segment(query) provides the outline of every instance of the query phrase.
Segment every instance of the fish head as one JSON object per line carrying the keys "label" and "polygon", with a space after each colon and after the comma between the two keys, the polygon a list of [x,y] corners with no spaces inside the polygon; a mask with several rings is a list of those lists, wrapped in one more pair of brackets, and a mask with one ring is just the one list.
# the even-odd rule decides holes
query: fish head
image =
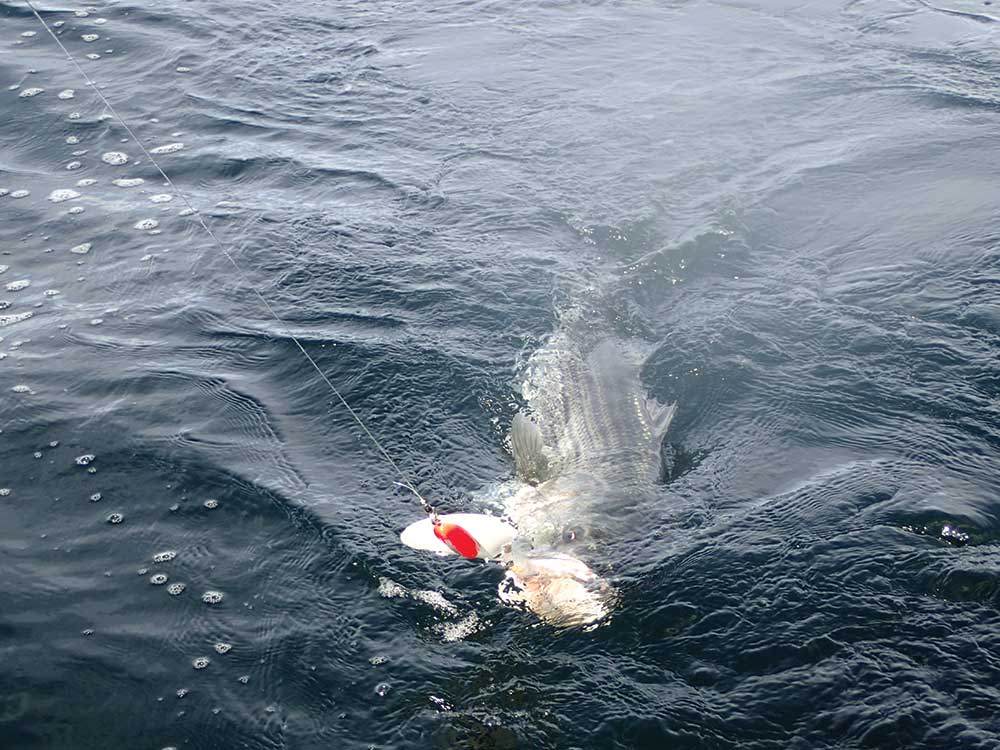
{"label": "fish head", "polygon": [[499,588],[500,599],[508,604],[529,609],[545,622],[556,627],[594,626],[608,618],[615,604],[617,593],[613,586],[578,558],[561,553],[523,555],[506,553],[507,573]]}

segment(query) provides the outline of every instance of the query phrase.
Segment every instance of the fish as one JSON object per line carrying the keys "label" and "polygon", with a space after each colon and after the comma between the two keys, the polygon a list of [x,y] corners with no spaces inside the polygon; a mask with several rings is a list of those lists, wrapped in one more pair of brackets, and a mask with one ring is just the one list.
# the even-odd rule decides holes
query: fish
{"label": "fish", "polygon": [[526,408],[513,416],[508,443],[515,462],[517,486],[508,495],[504,512],[516,531],[499,556],[507,571],[498,591],[502,602],[532,611],[544,622],[557,627],[595,626],[609,618],[620,596],[606,576],[596,573],[587,560],[602,560],[602,542],[623,531],[622,524],[636,517],[628,512],[653,494],[662,472],[661,446],[676,412],[676,403],[664,404],[648,395],[640,379],[641,355],[628,342],[609,336],[595,339],[585,334],[565,331],[555,334],[530,360],[522,389]]}
{"label": "fish", "polygon": [[530,357],[521,389],[525,408],[514,415],[506,441],[515,463],[515,478],[496,489],[492,496],[503,506],[503,516],[472,513],[436,514],[410,525],[401,534],[401,541],[409,547],[445,555],[458,554],[471,559],[498,560],[506,570],[497,591],[502,602],[531,612],[554,627],[596,626],[608,620],[620,597],[607,577],[596,572],[588,561],[605,561],[603,543],[626,531],[624,526],[635,520],[634,508],[653,496],[662,471],[661,445],[676,411],[676,404],[663,404],[647,395],[640,378],[642,356],[635,346],[612,336],[594,338],[585,328],[577,327],[552,334],[548,342]]}

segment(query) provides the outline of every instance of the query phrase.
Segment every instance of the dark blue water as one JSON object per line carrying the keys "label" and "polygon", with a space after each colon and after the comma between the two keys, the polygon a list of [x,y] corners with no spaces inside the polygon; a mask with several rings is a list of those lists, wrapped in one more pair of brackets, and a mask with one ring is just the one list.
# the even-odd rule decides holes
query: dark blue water
{"label": "dark blue water", "polygon": [[[456,2],[44,4],[43,15],[149,148],[183,144],[157,158],[247,272],[242,280],[19,0],[0,4],[0,429],[0,748],[1000,748],[1000,461],[1000,291],[997,175],[1000,11],[984,2],[534,3]],[[448,510],[479,510],[476,497],[514,472],[502,442],[517,408],[524,363],[581,303],[594,320],[651,351],[640,374],[651,395],[679,406],[666,442],[658,499],[609,550],[621,598],[612,620],[594,631],[557,631],[496,600],[500,568],[427,555],[401,546],[397,533],[421,512],[290,340],[297,337],[424,491]],[[257,286],[286,321],[275,323],[248,286]],[[101,160],[109,151],[128,155],[124,166]],[[80,196],[53,203],[56,189]]]}

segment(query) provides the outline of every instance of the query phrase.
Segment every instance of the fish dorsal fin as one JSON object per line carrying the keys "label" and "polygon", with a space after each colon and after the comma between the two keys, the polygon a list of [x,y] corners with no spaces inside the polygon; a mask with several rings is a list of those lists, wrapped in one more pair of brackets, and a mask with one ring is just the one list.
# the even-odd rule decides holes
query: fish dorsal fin
{"label": "fish dorsal fin", "polygon": [[512,424],[510,434],[510,442],[515,461],[517,471],[521,479],[531,484],[539,484],[549,477],[549,460],[546,454],[540,428],[529,418],[520,412],[515,415]]}
{"label": "fish dorsal fin", "polygon": [[664,405],[652,397],[645,398],[645,410],[649,421],[649,425],[658,443],[662,440],[667,432],[676,412],[676,402]]}

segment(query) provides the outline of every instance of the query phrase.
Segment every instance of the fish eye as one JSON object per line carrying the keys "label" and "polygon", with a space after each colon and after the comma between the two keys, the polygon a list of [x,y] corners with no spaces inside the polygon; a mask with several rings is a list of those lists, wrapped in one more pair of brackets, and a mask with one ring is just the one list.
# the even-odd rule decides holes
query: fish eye
{"label": "fish eye", "polygon": [[586,535],[582,527],[578,526],[564,528],[562,535],[562,539],[564,543],[568,543],[580,540]]}

